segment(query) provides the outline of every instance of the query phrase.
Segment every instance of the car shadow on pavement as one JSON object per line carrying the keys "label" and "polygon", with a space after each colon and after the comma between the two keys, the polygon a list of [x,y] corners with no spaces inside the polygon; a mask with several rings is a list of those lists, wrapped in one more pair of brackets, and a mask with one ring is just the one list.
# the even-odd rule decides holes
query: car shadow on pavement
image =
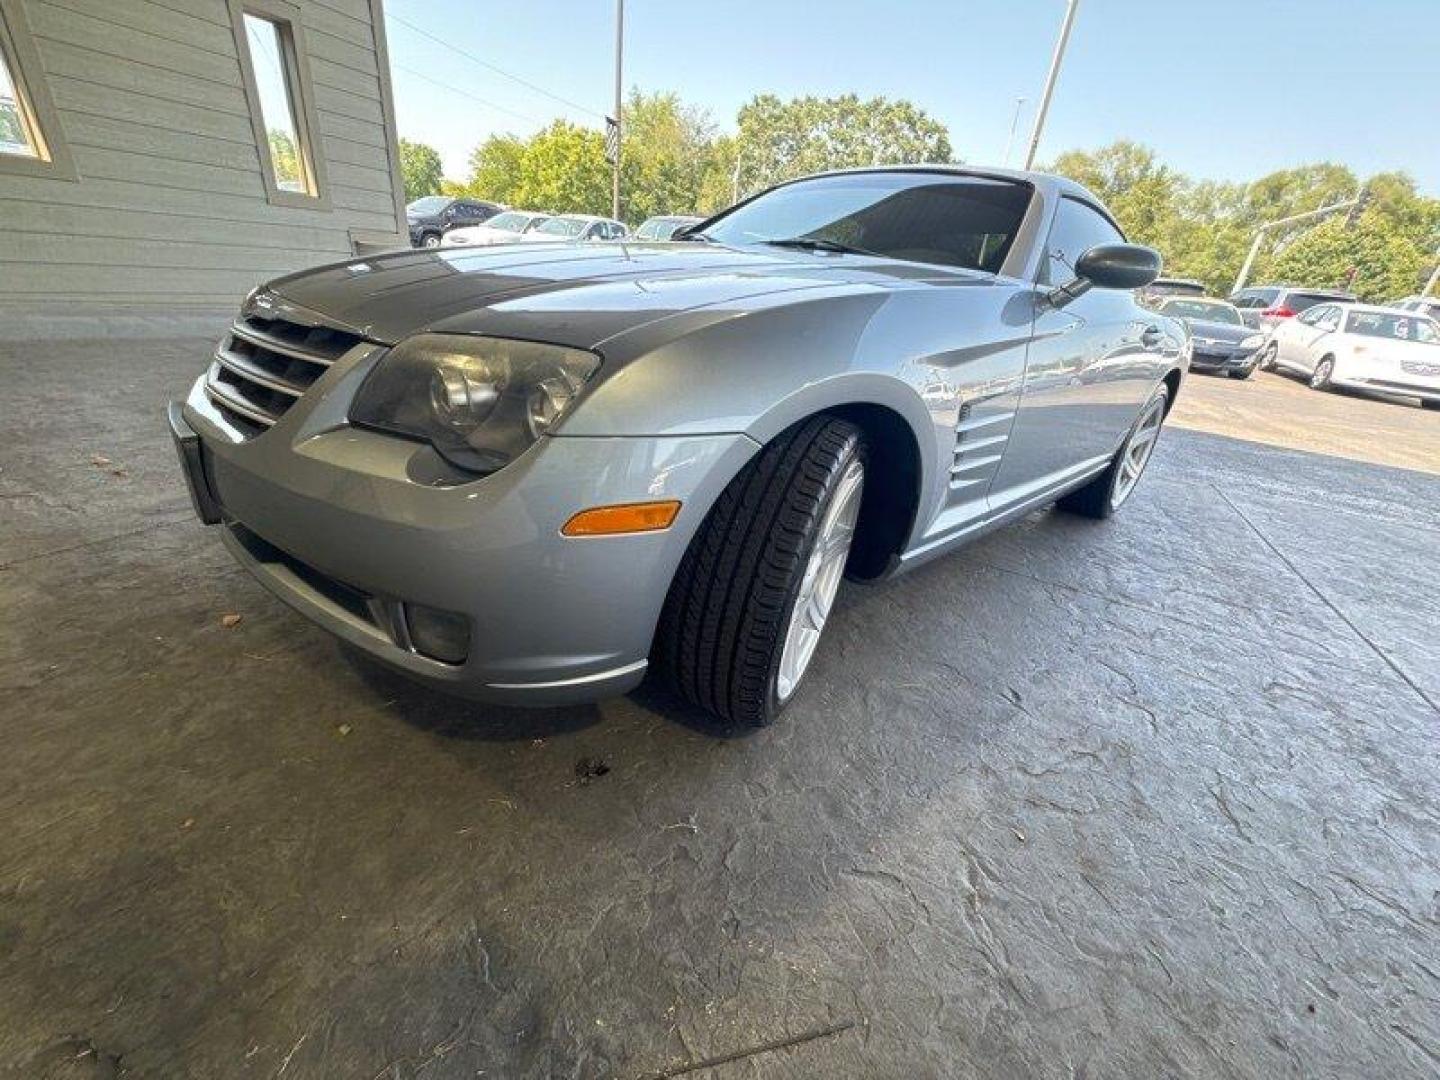
{"label": "car shadow on pavement", "polygon": [[486,704],[432,690],[381,664],[359,650],[342,644],[340,654],[386,710],[413,727],[447,738],[471,741],[525,741],[578,732],[602,722],[603,716],[596,705],[543,708],[524,708]]}

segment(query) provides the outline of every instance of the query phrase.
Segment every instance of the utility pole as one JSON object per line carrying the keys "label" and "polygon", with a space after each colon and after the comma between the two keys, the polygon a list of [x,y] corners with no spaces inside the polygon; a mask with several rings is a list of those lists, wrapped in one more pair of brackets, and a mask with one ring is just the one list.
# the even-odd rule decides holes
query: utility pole
{"label": "utility pole", "polygon": [[1024,165],[1025,170],[1032,169],[1055,86],[1078,6],[1080,0],[1067,0],[1067,9],[1052,59],[1044,90],[1037,113]]}
{"label": "utility pole", "polygon": [[1420,294],[1423,297],[1428,297],[1440,282],[1440,249],[1437,249],[1435,257],[1436,259],[1436,267],[1432,272]]}
{"label": "utility pole", "polygon": [[1008,166],[1022,108],[1027,99],[1023,97],[1017,97],[1012,122],[1002,163],[1003,166]]}
{"label": "utility pole", "polygon": [[621,161],[623,149],[623,123],[622,119],[623,99],[623,74],[624,0],[616,0],[615,76],[614,91],[614,117],[615,146],[613,158],[612,185],[612,217],[616,220],[620,220],[620,203]]}
{"label": "utility pole", "polygon": [[1258,228],[1253,243],[1231,290],[1232,294],[1243,288],[1249,276],[1267,233],[1275,228],[1322,216],[1344,209],[1359,205],[1364,197],[1364,189],[1354,198],[1319,208],[1315,210],[1293,215],[1263,224]]}

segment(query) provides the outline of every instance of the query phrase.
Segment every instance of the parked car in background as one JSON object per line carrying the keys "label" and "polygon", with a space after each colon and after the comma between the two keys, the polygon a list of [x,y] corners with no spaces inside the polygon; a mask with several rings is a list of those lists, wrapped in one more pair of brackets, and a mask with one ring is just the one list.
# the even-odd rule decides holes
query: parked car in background
{"label": "parked car in background", "polygon": [[[1109,518],[1132,498],[1184,377],[1189,337],[1180,321],[1139,306],[1134,294],[1159,272],[1159,254],[1128,243],[1101,201],[1075,182],[1041,173],[921,165],[832,173],[783,183],[711,219],[702,232],[643,253],[608,243],[486,253],[396,252],[285,275],[253,291],[169,421],[197,512],[250,574],[305,616],[371,655],[434,687],[496,701],[550,706],[628,692],[653,666],[688,700],[735,723],[767,724],[795,695],[814,658],[844,574],[872,580],[914,567],[1051,503],[1093,519]],[[1100,558],[1089,540],[1074,555]]]}
{"label": "parked car in background", "polygon": [[1410,296],[1397,301],[1387,306],[1402,310],[1413,311],[1431,318],[1440,320],[1440,297],[1430,296]]}
{"label": "parked car in background", "polygon": [[1393,308],[1345,303],[1321,303],[1276,327],[1263,349],[1261,365],[1306,375],[1310,388],[1322,390],[1337,386],[1417,397],[1427,409],[1440,409],[1440,323],[1416,312]]}
{"label": "parked car in background", "polygon": [[653,216],[642,223],[633,235],[633,239],[638,240],[663,241],[672,239],[677,231],[699,224],[705,219],[696,216],[680,215]]}
{"label": "parked car in background", "polygon": [[629,235],[629,229],[621,222],[591,215],[570,214],[552,217],[533,230],[527,232],[522,238],[526,242],[549,242],[615,240],[626,239]]}
{"label": "parked car in background", "polygon": [[1170,296],[1183,296],[1204,297],[1208,291],[1202,282],[1191,279],[1160,277],[1140,291],[1138,297],[1142,303],[1153,305]]}
{"label": "parked car in background", "polygon": [[444,233],[453,228],[479,225],[499,214],[504,208],[496,203],[480,200],[433,195],[420,198],[407,205],[406,211],[411,247],[439,247]]}
{"label": "parked car in background", "polygon": [[1247,325],[1259,330],[1268,331],[1285,320],[1294,317],[1315,305],[1327,301],[1354,302],[1358,299],[1354,294],[1339,290],[1298,288],[1288,286],[1270,285],[1243,288],[1228,298],[1239,311]]}
{"label": "parked car in background", "polygon": [[1175,295],[1161,300],[1157,306],[1157,311],[1182,320],[1190,328],[1192,345],[1191,370],[1217,373],[1240,379],[1249,378],[1258,363],[1258,350],[1264,341],[1264,335],[1245,325],[1238,310],[1231,304],[1223,300]]}
{"label": "parked car in background", "polygon": [[452,229],[444,235],[441,247],[470,246],[481,247],[520,241],[526,233],[533,231],[549,219],[550,215],[533,211],[517,210],[508,210],[496,215],[481,225]]}

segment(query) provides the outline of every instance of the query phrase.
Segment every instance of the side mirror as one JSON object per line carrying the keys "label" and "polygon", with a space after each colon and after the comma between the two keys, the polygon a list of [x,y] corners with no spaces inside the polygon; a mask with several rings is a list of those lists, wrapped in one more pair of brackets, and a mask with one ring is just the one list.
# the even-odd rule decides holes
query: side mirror
{"label": "side mirror", "polygon": [[1052,305],[1058,307],[1081,295],[1093,287],[1122,290],[1135,290],[1150,284],[1159,276],[1162,266],[1161,256],[1153,249],[1144,246],[1120,243],[1099,244],[1084,252],[1075,263],[1076,277],[1071,281],[1054,289],[1047,296]]}

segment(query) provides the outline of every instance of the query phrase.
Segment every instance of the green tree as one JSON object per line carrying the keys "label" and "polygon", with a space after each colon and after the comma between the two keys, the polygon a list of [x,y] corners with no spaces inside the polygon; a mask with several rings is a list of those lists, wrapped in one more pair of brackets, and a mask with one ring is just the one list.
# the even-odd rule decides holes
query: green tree
{"label": "green tree", "polygon": [[[731,179],[738,177],[741,192],[805,174],[840,168],[899,163],[943,163],[953,160],[947,128],[908,101],[877,97],[864,102],[854,94],[831,98],[805,97],[783,101],[772,95],[758,95],[739,110],[738,132],[730,161]],[[710,189],[718,187],[712,178]]]}
{"label": "green tree", "polygon": [[304,189],[304,176],[295,143],[289,133],[281,129],[269,129],[266,134],[273,169],[278,187],[283,190],[292,191],[299,191]]}
{"label": "green tree", "polygon": [[400,137],[399,142],[400,163],[405,189],[405,200],[409,202],[426,195],[439,194],[443,178],[443,166],[439,153],[429,145]]}
{"label": "green tree", "polygon": [[715,139],[713,125],[705,111],[683,106],[675,93],[645,95],[633,89],[623,108],[624,142],[622,157],[622,216],[634,224],[656,214],[693,213],[700,207],[703,187],[711,168]]}
{"label": "green tree", "polygon": [[609,214],[611,199],[611,170],[604,153],[604,138],[599,131],[557,120],[526,143],[518,161],[518,175],[509,200],[517,205],[560,213]]}
{"label": "green tree", "polygon": [[469,174],[463,186],[463,193],[508,204],[518,203],[514,193],[520,181],[521,164],[526,148],[526,142],[512,135],[492,135],[474,149],[469,158]]}
{"label": "green tree", "polygon": [[1365,301],[1374,302],[1394,299],[1417,290],[1429,265],[1429,252],[1420,249],[1397,220],[1378,206],[1366,210],[1352,227],[1341,214],[1326,220],[1303,233],[1272,259],[1268,270],[1275,279],[1300,282],[1308,285],[1348,287]]}

